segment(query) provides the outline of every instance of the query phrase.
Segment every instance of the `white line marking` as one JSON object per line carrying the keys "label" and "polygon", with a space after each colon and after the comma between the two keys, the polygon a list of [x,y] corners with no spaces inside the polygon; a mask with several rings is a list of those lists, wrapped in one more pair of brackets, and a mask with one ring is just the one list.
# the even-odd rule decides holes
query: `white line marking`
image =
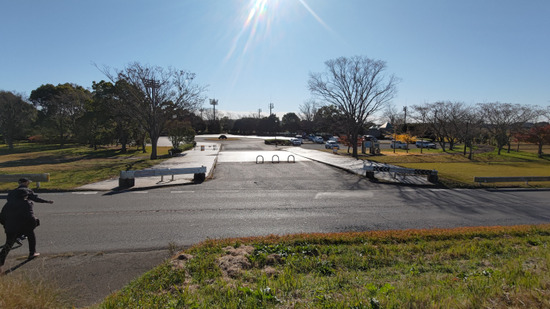
{"label": "white line marking", "polygon": [[323,192],[318,192],[315,197],[315,199],[335,199],[356,198],[365,198],[372,197],[374,196],[374,192],[370,191],[363,191],[349,190],[347,191]]}

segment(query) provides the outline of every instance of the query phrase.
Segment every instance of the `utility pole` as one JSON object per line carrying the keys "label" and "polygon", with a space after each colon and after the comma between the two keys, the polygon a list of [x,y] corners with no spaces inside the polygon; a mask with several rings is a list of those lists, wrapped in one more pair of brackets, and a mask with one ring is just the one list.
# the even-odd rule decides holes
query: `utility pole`
{"label": "utility pole", "polygon": [[407,130],[406,122],[407,114],[407,106],[405,106],[403,107],[404,115],[404,128],[406,132]]}
{"label": "utility pole", "polygon": [[213,107],[213,112],[214,120],[216,120],[215,107],[217,104],[218,106],[218,100],[214,99],[210,99],[210,105],[214,106]]}

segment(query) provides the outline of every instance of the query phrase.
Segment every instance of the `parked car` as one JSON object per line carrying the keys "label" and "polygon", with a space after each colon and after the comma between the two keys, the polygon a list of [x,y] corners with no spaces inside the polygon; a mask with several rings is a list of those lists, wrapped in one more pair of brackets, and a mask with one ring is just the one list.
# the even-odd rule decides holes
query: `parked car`
{"label": "parked car", "polygon": [[340,148],[339,145],[336,141],[330,140],[325,143],[325,148],[328,149],[332,149],[336,147],[339,151]]}
{"label": "parked car", "polygon": [[301,146],[302,142],[301,139],[293,138],[291,138],[290,141],[293,146]]}
{"label": "parked car", "polygon": [[319,136],[315,136],[313,139],[314,144],[315,143],[319,143],[320,144],[324,143],[324,141],[323,137]]}
{"label": "parked car", "polygon": [[333,136],[329,138],[329,140],[334,141],[337,143],[341,142],[340,141],[340,138],[337,136]]}
{"label": "parked car", "polygon": [[430,148],[435,149],[437,148],[436,144],[433,143],[428,141],[417,141],[416,143],[416,147],[419,148]]}
{"label": "parked car", "polygon": [[392,140],[390,146],[391,148],[400,149],[408,149],[408,144],[401,141],[398,141]]}

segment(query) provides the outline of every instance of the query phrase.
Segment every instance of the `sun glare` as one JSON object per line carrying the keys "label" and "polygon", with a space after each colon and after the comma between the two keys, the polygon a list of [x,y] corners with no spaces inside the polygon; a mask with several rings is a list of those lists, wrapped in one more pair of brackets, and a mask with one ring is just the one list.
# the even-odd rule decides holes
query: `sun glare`
{"label": "sun glare", "polygon": [[239,49],[241,56],[246,54],[251,49],[254,44],[258,44],[268,39],[272,39],[273,31],[273,27],[278,26],[285,21],[292,19],[294,12],[299,11],[300,6],[304,8],[313,18],[327,30],[332,31],[326,24],[314,11],[306,2],[306,0],[250,0],[244,9],[242,16],[246,16],[238,34],[234,37],[231,48],[226,56],[226,61],[233,57]]}

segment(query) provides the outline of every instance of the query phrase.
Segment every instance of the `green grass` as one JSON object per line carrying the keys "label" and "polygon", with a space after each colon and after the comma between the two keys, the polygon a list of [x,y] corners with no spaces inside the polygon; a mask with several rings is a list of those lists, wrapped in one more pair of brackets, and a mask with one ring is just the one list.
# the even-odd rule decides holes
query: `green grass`
{"label": "green grass", "polygon": [[[104,308],[504,308],[541,308],[550,306],[550,225],[531,226],[462,228],[445,230],[417,230],[327,234],[313,234],[207,241],[182,252],[180,256],[157,267],[106,299],[99,307]],[[249,254],[239,255],[238,251],[248,249]]]}
{"label": "green grass", "polygon": [[[121,153],[118,148],[108,147],[95,150],[88,147],[76,145],[69,145],[61,149],[57,146],[25,143],[15,145],[15,150],[11,151],[4,145],[0,145],[0,173],[7,174],[36,173],[50,173],[50,182],[41,182],[41,188],[48,190],[69,190],[86,184],[119,176],[120,171],[133,169],[138,170],[153,166],[168,158],[168,150],[172,147],[158,147],[157,149],[160,159],[154,160],[149,160],[151,148],[146,148],[147,154],[134,148],[128,149],[127,153]],[[12,190],[15,184],[11,183],[0,183],[0,191]]]}
{"label": "green grass", "polygon": [[[408,153],[404,150],[398,149],[395,153],[391,150],[383,151],[381,156],[373,156],[363,157],[363,159],[405,167],[418,169],[437,170],[442,183],[452,187],[457,186],[477,186],[478,184],[473,181],[475,176],[488,177],[511,176],[550,176],[550,155],[545,155],[540,159],[531,145],[522,145],[521,149],[526,150],[518,152],[514,150],[509,153],[503,150],[500,156],[495,150],[475,153],[472,161],[464,156],[461,147],[451,151],[444,152],[440,149],[424,149],[421,155],[419,149],[413,148]],[[496,183],[488,186],[497,186],[510,187],[525,186],[525,183]],[[550,187],[550,182],[531,182],[529,187]]]}

